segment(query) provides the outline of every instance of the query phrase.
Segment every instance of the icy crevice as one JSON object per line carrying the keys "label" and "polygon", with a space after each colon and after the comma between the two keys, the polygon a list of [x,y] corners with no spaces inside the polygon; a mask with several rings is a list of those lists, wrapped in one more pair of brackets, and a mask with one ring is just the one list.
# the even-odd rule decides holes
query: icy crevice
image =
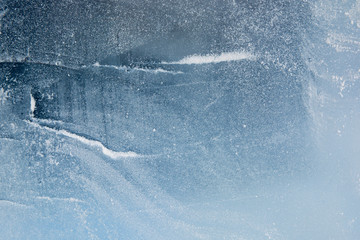
{"label": "icy crevice", "polygon": [[179,74],[183,74],[183,72],[179,71],[172,71],[166,70],[162,68],[153,68],[155,69],[149,68],[131,67],[125,66],[107,65],[103,65],[97,62],[91,66],[95,67],[108,68],[112,68],[117,70],[126,71],[140,71],[144,72],[157,74],[160,73],[172,74],[176,75]]}
{"label": "icy crevice", "polygon": [[31,120],[33,122],[40,124],[48,124],[55,125],[53,124],[60,125],[65,125],[66,123],[60,120],[48,119],[44,119],[32,117]]}
{"label": "icy crevice", "polygon": [[81,68],[75,65],[69,65],[65,64],[61,61],[49,61],[35,60],[29,59],[29,56],[9,56],[5,57],[3,55],[0,59],[0,63],[16,63],[21,64],[21,63],[25,64],[44,65],[44,66],[59,67],[74,70],[78,70]]}
{"label": "icy crevice", "polygon": [[0,200],[0,208],[3,207],[15,207],[26,208],[30,208],[32,207],[21,203],[20,203],[8,200]]}
{"label": "icy crevice", "polygon": [[114,151],[105,147],[100,141],[92,140],[86,138],[70,132],[65,130],[58,130],[45,126],[43,126],[33,121],[25,120],[24,121],[33,126],[37,128],[51,132],[52,132],[58,135],[62,135],[73,139],[91,147],[101,149],[102,153],[108,157],[112,159],[117,160],[125,158],[132,158],[141,157],[141,155],[131,151],[126,152],[122,152]]}

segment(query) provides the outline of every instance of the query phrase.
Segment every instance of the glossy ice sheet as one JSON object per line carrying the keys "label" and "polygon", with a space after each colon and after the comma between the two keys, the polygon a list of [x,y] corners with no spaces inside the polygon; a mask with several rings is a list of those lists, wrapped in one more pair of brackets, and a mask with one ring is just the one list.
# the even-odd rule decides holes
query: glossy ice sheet
{"label": "glossy ice sheet", "polygon": [[360,56],[360,1],[120,1],[0,1],[1,34],[0,71],[0,238],[9,239],[358,239],[360,235],[360,166],[359,161],[360,123]]}

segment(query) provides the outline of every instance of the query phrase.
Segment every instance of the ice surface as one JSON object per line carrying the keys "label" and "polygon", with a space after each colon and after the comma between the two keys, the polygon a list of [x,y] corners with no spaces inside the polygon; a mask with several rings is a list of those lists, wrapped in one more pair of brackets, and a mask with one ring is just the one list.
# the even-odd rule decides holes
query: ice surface
{"label": "ice surface", "polygon": [[300,1],[280,0],[136,1],[41,1],[5,0],[0,2],[0,239],[300,239],[360,239],[360,124],[360,56],[359,1]]}

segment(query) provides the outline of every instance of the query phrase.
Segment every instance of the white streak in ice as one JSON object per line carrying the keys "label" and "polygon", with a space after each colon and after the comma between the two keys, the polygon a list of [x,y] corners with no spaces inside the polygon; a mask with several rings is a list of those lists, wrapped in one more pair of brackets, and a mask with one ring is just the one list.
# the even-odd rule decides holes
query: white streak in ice
{"label": "white streak in ice", "polygon": [[32,117],[31,120],[34,122],[41,124],[50,124],[65,125],[66,123],[62,121],[58,120],[48,119],[44,119],[36,118]]}
{"label": "white streak in ice", "polygon": [[126,71],[139,71],[151,73],[157,74],[158,73],[163,73],[176,75],[177,74],[183,74],[183,72],[179,71],[169,71],[161,68],[157,68],[153,69],[149,68],[129,67],[124,66],[106,65],[102,65],[97,62],[91,66],[95,67],[112,68],[117,70]]}
{"label": "white streak in ice", "polygon": [[30,114],[33,118],[34,115],[34,112],[36,108],[36,101],[32,94],[30,94],[31,99],[30,100],[30,110],[31,110]]}
{"label": "white streak in ice", "polygon": [[25,120],[28,123],[33,126],[58,134],[74,139],[80,142],[89,146],[99,148],[101,149],[103,154],[115,160],[122,158],[131,158],[140,157],[140,155],[136,153],[131,151],[125,152],[120,152],[114,151],[105,147],[101,142],[93,140],[88,139],[82,136],[69,132],[65,130],[57,130],[49,127],[43,126],[37,123],[31,121]]}
{"label": "white streak in ice", "polygon": [[23,55],[11,56],[1,56],[0,59],[0,63],[14,63],[31,64],[38,65],[51,66],[65,68],[69,69],[76,70],[80,69],[80,66],[74,65],[66,65],[64,64],[60,61],[46,61],[38,60],[28,59],[28,55],[21,54]]}
{"label": "white streak in ice", "polygon": [[36,198],[40,200],[53,201],[63,201],[68,202],[81,203],[85,203],[83,202],[85,201],[74,198],[59,198],[53,197],[41,196]]}
{"label": "white streak in ice", "polygon": [[226,53],[222,53],[219,55],[208,54],[206,55],[194,55],[188,56],[178,61],[172,62],[162,62],[162,64],[172,64],[180,65],[201,64],[206,64],[213,63],[228,62],[232,61],[249,60],[255,60],[256,58],[254,55],[248,52],[228,52]]}
{"label": "white streak in ice", "polygon": [[31,206],[24,205],[26,204],[18,203],[13,201],[7,200],[0,200],[0,208],[3,207],[15,207],[28,208]]}

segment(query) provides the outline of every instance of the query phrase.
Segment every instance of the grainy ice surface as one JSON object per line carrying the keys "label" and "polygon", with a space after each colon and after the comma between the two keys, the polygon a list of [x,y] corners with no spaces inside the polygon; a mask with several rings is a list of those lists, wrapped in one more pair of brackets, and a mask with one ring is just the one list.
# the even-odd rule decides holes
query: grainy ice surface
{"label": "grainy ice surface", "polygon": [[359,240],[360,235],[360,0],[131,0],[50,0],[0,0],[0,239],[166,239],[305,240]]}

